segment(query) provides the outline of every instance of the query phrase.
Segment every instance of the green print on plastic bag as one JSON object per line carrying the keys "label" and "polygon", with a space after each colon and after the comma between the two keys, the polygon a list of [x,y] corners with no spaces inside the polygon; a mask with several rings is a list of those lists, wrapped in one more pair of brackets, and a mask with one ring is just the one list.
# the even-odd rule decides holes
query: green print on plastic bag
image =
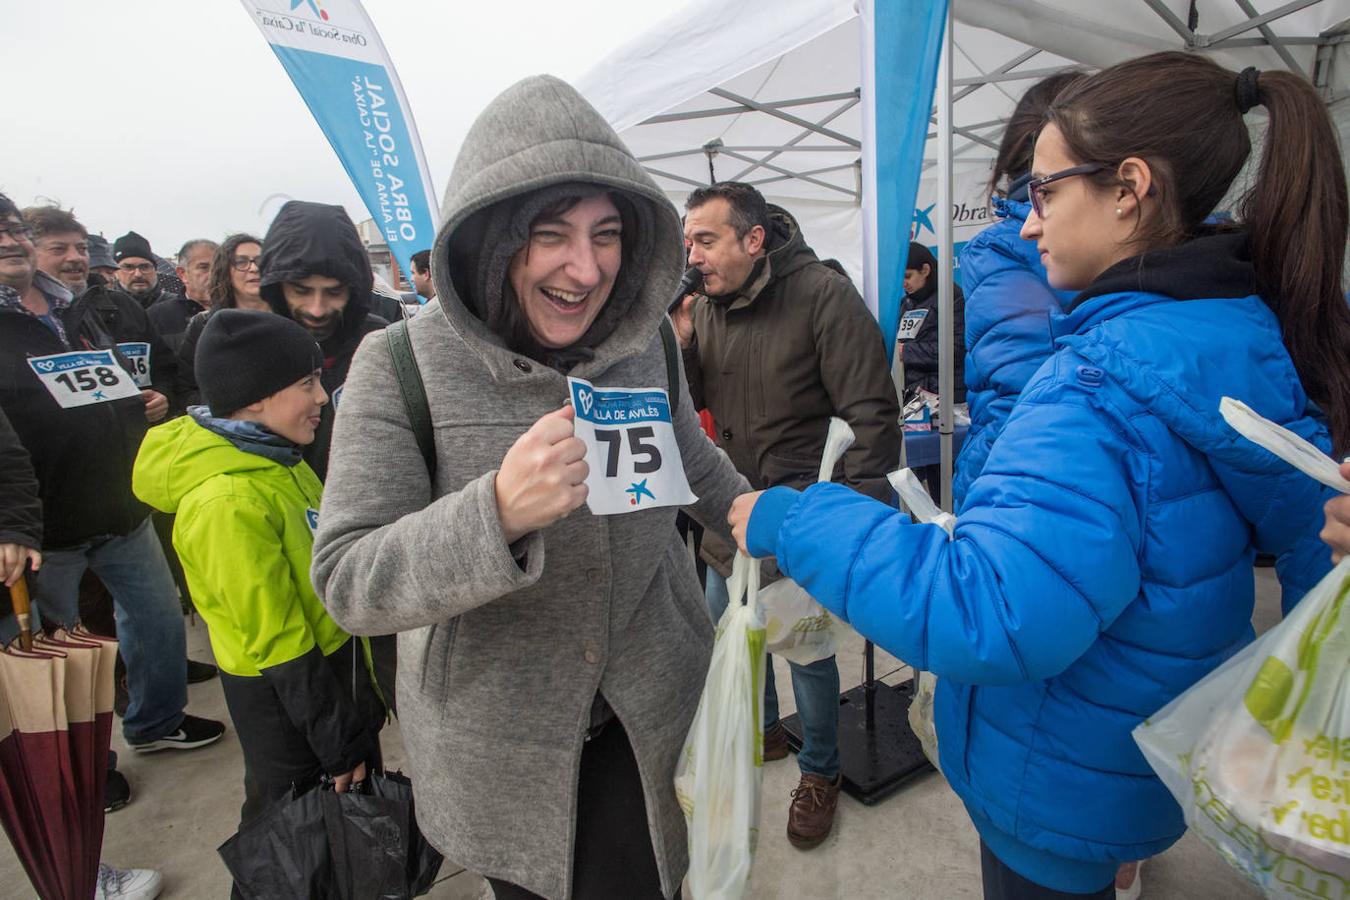
{"label": "green print on plastic bag", "polygon": [[1292,670],[1283,660],[1273,656],[1266,659],[1244,695],[1244,704],[1251,715],[1271,736],[1277,744],[1287,740],[1313,686],[1319,656],[1324,644],[1335,628],[1347,595],[1350,591],[1350,581],[1346,581],[1337,592],[1334,602],[1322,611],[1300,638],[1297,655],[1297,671]]}

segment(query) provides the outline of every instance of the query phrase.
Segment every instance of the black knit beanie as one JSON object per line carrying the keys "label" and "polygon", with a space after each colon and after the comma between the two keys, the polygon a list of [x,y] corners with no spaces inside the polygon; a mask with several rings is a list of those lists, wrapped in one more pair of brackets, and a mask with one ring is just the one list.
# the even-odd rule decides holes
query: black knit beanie
{"label": "black knit beanie", "polygon": [[323,357],[318,345],[308,331],[294,321],[270,312],[225,308],[211,314],[199,340],[195,358],[195,374],[204,399],[214,417],[225,417],[250,404],[272,395],[297,382],[323,366]]}
{"label": "black knit beanie", "polygon": [[115,240],[113,247],[113,258],[119,263],[126,258],[140,258],[152,261],[156,258],[151,250],[148,240],[134,231],[131,231]]}

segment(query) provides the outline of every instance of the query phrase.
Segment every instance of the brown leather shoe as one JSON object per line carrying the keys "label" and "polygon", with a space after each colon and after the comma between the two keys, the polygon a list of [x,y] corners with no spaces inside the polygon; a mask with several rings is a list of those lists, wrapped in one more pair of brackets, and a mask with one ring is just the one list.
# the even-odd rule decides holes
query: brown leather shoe
{"label": "brown leather shoe", "polygon": [[832,781],[814,774],[803,774],[798,787],[792,791],[787,826],[787,837],[791,844],[800,849],[811,849],[820,844],[830,833],[835,815],[842,776],[838,776]]}
{"label": "brown leather shoe", "polygon": [[764,732],[762,760],[766,762],[778,760],[788,757],[789,752],[789,746],[786,732],[780,720]]}

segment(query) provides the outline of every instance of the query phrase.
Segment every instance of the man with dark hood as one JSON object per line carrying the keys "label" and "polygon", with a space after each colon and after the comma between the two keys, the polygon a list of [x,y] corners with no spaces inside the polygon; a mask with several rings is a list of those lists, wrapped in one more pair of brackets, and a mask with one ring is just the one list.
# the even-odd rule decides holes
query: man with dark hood
{"label": "man with dark hood", "polygon": [[320,345],[324,355],[322,386],[332,400],[321,411],[322,420],[313,443],[304,449],[304,457],[321,479],[325,479],[334,418],[353,355],[362,337],[389,324],[385,320],[370,313],[373,274],[366,252],[352,221],[341,206],[291,200],[283,206],[265,236],[260,260],[261,294],[276,314],[292,319],[306,328]]}

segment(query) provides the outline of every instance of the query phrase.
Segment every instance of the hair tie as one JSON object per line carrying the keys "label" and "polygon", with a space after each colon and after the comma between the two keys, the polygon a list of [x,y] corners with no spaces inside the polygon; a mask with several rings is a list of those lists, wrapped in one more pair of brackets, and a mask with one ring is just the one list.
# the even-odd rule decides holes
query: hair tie
{"label": "hair tie", "polygon": [[1236,100],[1239,110],[1244,115],[1254,107],[1261,104],[1260,89],[1258,81],[1260,74],[1259,70],[1250,66],[1240,72],[1237,78],[1235,92]]}

